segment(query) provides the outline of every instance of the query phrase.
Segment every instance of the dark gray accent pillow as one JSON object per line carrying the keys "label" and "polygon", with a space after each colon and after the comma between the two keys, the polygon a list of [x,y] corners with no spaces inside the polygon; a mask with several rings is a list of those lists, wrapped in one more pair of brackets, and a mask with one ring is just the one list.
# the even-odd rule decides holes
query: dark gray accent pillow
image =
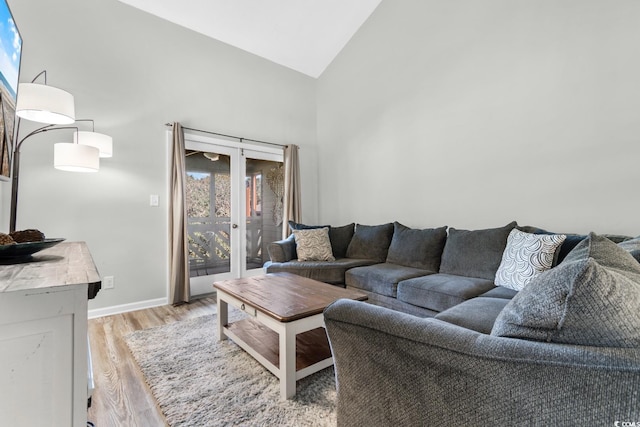
{"label": "dark gray accent pillow", "polygon": [[361,259],[370,259],[379,262],[385,262],[392,237],[394,228],[392,223],[372,226],[356,224],[355,231],[347,250],[346,255],[348,258]]}
{"label": "dark gray accent pillow", "polygon": [[291,231],[296,230],[313,229],[324,228],[329,228],[332,226],[328,225],[308,225],[300,223],[296,223],[296,222],[290,220],[288,223]]}
{"label": "dark gray accent pillow", "polygon": [[565,234],[566,238],[560,247],[556,254],[556,258],[554,264],[554,266],[562,262],[575,246],[587,237],[587,235],[583,235],[562,233],[557,233],[545,230],[537,227],[531,226],[518,226],[517,228],[522,231],[535,234]]}
{"label": "dark gray accent pillow", "polygon": [[437,228],[423,229],[412,229],[394,221],[394,232],[387,256],[386,262],[395,264],[437,272],[439,270],[442,253],[446,240],[446,226]]}
{"label": "dark gray accent pillow", "polygon": [[354,235],[355,223],[352,223],[347,225],[338,227],[331,227],[329,230],[329,235],[333,252],[333,255],[337,258],[345,258],[347,250],[353,236]]}
{"label": "dark gray accent pillow", "polygon": [[513,298],[497,318],[491,333],[492,335],[541,341],[579,345],[611,347],[640,347],[640,266],[627,251],[606,238],[592,233],[573,249],[562,264],[538,276]]}
{"label": "dark gray accent pillow", "polygon": [[518,224],[514,221],[501,228],[477,230],[460,230],[453,228],[449,228],[449,232],[444,249],[439,273],[441,273],[493,280],[502,259],[508,236],[512,229]]}

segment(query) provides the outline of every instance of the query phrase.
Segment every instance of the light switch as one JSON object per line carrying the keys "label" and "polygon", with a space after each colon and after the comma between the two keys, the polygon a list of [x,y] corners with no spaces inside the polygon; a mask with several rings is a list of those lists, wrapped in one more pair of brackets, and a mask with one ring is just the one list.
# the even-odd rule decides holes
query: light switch
{"label": "light switch", "polygon": [[157,195],[152,195],[154,194],[150,195],[150,206],[154,207],[158,207],[159,205],[159,196]]}

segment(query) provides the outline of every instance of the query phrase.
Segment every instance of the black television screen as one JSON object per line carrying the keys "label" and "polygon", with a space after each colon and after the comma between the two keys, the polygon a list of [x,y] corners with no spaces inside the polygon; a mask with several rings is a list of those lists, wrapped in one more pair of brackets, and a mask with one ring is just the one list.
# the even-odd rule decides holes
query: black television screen
{"label": "black television screen", "polygon": [[0,179],[9,180],[13,144],[15,121],[15,114],[21,57],[22,39],[6,0],[0,0],[0,156]]}

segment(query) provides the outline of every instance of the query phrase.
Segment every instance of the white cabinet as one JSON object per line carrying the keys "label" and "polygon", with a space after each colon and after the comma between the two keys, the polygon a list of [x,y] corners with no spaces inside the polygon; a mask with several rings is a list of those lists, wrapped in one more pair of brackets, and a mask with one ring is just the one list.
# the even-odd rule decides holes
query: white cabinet
{"label": "white cabinet", "polygon": [[86,426],[87,415],[87,312],[88,284],[99,283],[99,276],[85,244],[80,241],[61,244],[41,252],[25,263],[0,266],[0,425],[23,426]]}

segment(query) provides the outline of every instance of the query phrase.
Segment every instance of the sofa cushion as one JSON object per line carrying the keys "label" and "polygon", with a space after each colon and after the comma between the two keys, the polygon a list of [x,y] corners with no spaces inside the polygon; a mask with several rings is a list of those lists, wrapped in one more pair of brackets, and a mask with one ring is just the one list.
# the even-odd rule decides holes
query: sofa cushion
{"label": "sofa cushion", "polygon": [[426,275],[432,273],[431,271],[398,265],[396,264],[383,263],[364,267],[353,268],[345,273],[345,283],[348,286],[391,297],[396,297],[398,282],[407,279]]}
{"label": "sofa cushion", "polygon": [[507,299],[512,299],[518,292],[518,291],[500,286],[498,286],[480,295],[482,297],[498,298]]}
{"label": "sofa cushion", "polygon": [[443,311],[471,298],[478,296],[494,287],[493,280],[444,274],[434,274],[426,276],[405,280],[398,283],[397,298],[402,301],[425,308],[439,312]]}
{"label": "sofa cushion", "polygon": [[498,317],[492,331],[492,335],[578,345],[617,347],[640,347],[640,266],[627,251],[606,238],[592,233],[573,250],[560,265],[536,277],[510,301]]}
{"label": "sofa cushion", "polygon": [[371,259],[381,263],[385,261],[391,241],[394,227],[392,223],[372,226],[358,224],[356,225],[354,234],[347,249],[346,255],[348,258],[365,259]]}
{"label": "sofa cushion", "polygon": [[328,225],[309,225],[295,222],[290,220],[288,223],[289,226],[291,231],[298,230],[312,229],[325,228],[329,228],[332,226]]}
{"label": "sofa cushion", "polygon": [[640,263],[640,236],[637,237],[618,243],[618,247],[619,246],[628,252]]}
{"label": "sofa cushion", "polygon": [[435,318],[443,321],[486,334],[490,334],[496,319],[500,313],[508,303],[509,300],[501,298],[477,297],[461,303],[446,310],[436,315]]}
{"label": "sofa cushion", "polygon": [[438,228],[422,229],[412,229],[394,221],[394,230],[392,240],[388,252],[386,262],[411,267],[437,272],[439,269],[442,253],[447,235],[446,226]]}
{"label": "sofa cushion", "polygon": [[277,262],[265,262],[264,269],[266,273],[271,273],[286,272],[309,278],[327,283],[344,285],[345,281],[345,272],[352,268],[362,266],[370,265],[375,262],[371,260],[361,259],[340,258],[333,261],[305,261],[303,262],[296,260],[281,263]]}
{"label": "sofa cushion", "polygon": [[537,275],[552,268],[557,250],[565,239],[566,235],[551,235],[526,233],[514,228],[509,234],[501,262],[495,277],[495,285],[509,288],[519,291]]}
{"label": "sofa cushion", "polygon": [[444,249],[439,273],[487,279],[493,281],[497,270],[500,264],[509,233],[517,225],[515,221],[499,228],[478,230],[460,230],[453,228],[449,228],[449,234]]}
{"label": "sofa cushion", "polygon": [[346,256],[347,249],[349,245],[354,234],[355,223],[351,223],[343,226],[335,227],[331,227],[329,230],[329,235],[331,243],[333,254],[336,258],[342,258]]}
{"label": "sofa cushion", "polygon": [[293,231],[296,243],[296,250],[299,261],[334,261],[335,257],[333,256],[329,237],[329,230],[326,226],[325,228],[314,229],[294,230]]}

